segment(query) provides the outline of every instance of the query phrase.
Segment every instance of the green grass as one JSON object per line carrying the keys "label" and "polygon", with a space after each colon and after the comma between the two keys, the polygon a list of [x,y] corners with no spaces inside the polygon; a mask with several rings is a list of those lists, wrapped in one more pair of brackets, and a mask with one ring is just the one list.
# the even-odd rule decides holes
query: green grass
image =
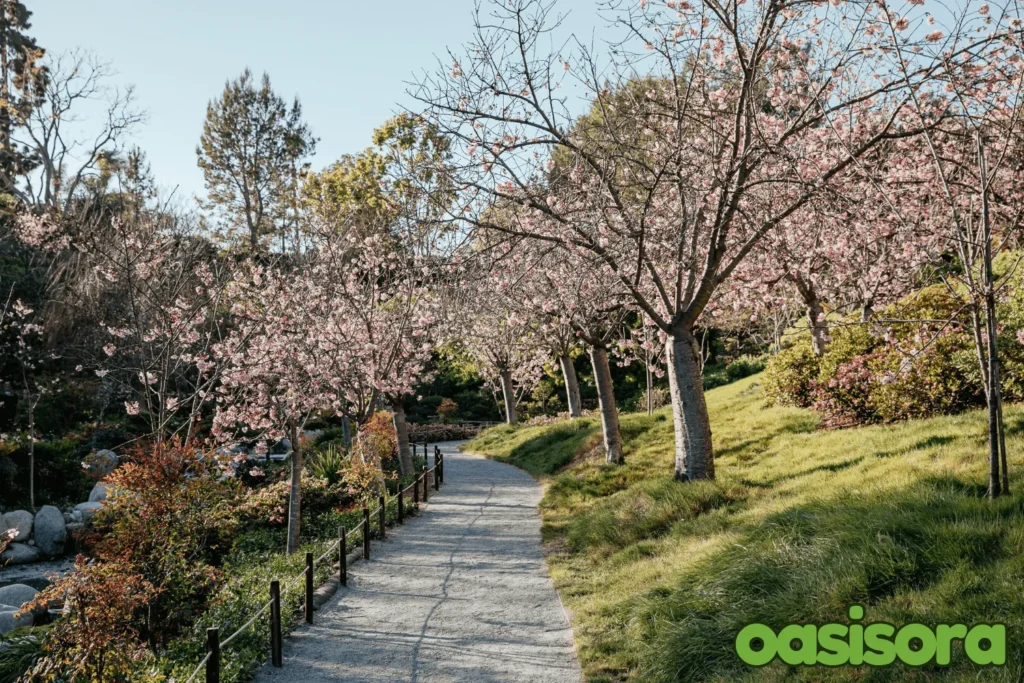
{"label": "green grass", "polygon": [[[893,425],[819,431],[817,415],[804,409],[765,407],[757,375],[708,392],[718,480],[685,485],[672,480],[673,436],[669,412],[621,416],[627,465],[612,468],[601,463],[599,424],[590,418],[540,427],[494,427],[469,444],[468,449],[516,464],[542,478],[547,489],[540,508],[552,577],[572,620],[581,660],[588,681],[688,681],[1015,681],[1024,679],[1024,496],[1024,407],[1007,408],[1012,495],[993,503],[985,499],[986,415],[978,412]],[[756,671],[743,665],[733,653],[733,637],[744,624],[759,621],[777,628],[789,623],[844,621],[848,604],[866,605],[866,621],[1008,624],[1006,667],[976,668],[956,649],[950,668],[788,667],[777,662]]]}

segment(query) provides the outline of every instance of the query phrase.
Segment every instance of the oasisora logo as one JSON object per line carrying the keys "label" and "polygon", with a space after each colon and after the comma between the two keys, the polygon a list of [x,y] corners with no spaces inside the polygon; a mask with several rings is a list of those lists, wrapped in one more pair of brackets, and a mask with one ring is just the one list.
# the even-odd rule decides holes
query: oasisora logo
{"label": "oasisora logo", "polygon": [[881,622],[858,624],[864,615],[863,607],[856,605],[849,608],[850,624],[832,623],[821,625],[787,625],[777,633],[770,627],[757,623],[744,627],[736,637],[735,648],[740,660],[752,666],[765,666],[777,658],[789,665],[806,665],[835,666],[852,665],[889,666],[898,659],[908,666],[923,666],[932,662],[941,666],[950,665],[952,642],[963,641],[963,653],[977,665],[1003,665],[1005,661],[1005,626],[1001,624],[981,624],[970,627],[962,624],[941,624],[933,627],[918,623],[908,624],[898,628],[892,624]]}

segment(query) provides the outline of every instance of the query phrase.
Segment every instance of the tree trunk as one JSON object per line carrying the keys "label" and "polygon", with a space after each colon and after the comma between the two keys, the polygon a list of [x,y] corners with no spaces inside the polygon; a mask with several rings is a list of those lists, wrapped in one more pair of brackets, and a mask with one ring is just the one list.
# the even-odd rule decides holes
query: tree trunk
{"label": "tree trunk", "polygon": [[514,390],[512,382],[511,374],[507,369],[500,372],[500,380],[506,415],[506,423],[512,425],[516,424],[518,420]]}
{"label": "tree trunk", "polygon": [[606,462],[610,464],[622,464],[624,460],[621,441],[617,408],[615,402],[614,391],[607,351],[604,347],[592,346],[590,353],[598,396],[604,442],[606,453]]}
{"label": "tree trunk", "polygon": [[404,476],[414,474],[414,468],[409,445],[408,430],[404,408],[400,399],[396,399],[392,401],[393,411],[393,421],[397,436],[399,456],[400,473]]}
{"label": "tree trunk", "polygon": [[342,415],[342,435],[343,443],[346,449],[350,449],[352,446],[351,421],[348,415]]}
{"label": "tree trunk", "polygon": [[30,400],[29,403],[29,488],[30,498],[30,508],[34,515],[36,511],[35,506],[34,488],[35,471],[35,427],[34,416],[35,402]]}
{"label": "tree trunk", "polygon": [[824,355],[829,340],[827,328],[825,321],[824,310],[813,286],[798,276],[794,282],[804,302],[808,324],[812,337],[812,347],[816,356],[820,357]]}
{"label": "tree trunk", "polygon": [[290,496],[288,514],[287,551],[290,555],[298,550],[300,543],[301,515],[301,477],[303,465],[303,458],[299,439],[298,428],[292,427],[289,436],[292,443],[290,488]]}
{"label": "tree trunk", "polygon": [[691,329],[680,326],[670,334],[666,348],[668,361],[668,370],[675,435],[675,476],[680,481],[714,479],[714,460],[710,424],[702,383],[697,344]]}
{"label": "tree trunk", "polygon": [[[977,137],[979,174],[981,178],[982,240],[982,249],[987,339],[988,383],[987,399],[989,412],[990,473],[989,497],[995,498],[1004,493],[1008,493],[1008,474],[1006,470],[1005,439],[1003,432],[1003,421],[1001,395],[1001,381],[997,335],[998,331],[991,244],[992,240],[987,184],[988,175],[982,136]],[[1002,468],[1002,483],[999,475]],[[1005,482],[1005,488],[1000,484]]]}
{"label": "tree trunk", "polygon": [[648,358],[645,364],[646,378],[646,404],[648,417],[653,414],[652,392],[653,386],[653,380],[651,366],[652,359]]}
{"label": "tree trunk", "polygon": [[816,356],[820,357],[824,355],[829,340],[826,326],[824,324],[824,313],[819,300],[815,298],[812,302],[808,303],[806,312],[808,323],[812,336],[812,347]]}
{"label": "tree trunk", "polygon": [[869,300],[862,305],[861,312],[861,322],[864,323],[868,322],[872,319],[874,312],[873,304]]}
{"label": "tree trunk", "polygon": [[567,353],[559,357],[560,362],[566,387],[568,411],[571,418],[580,417],[582,413],[579,384],[573,361]]}

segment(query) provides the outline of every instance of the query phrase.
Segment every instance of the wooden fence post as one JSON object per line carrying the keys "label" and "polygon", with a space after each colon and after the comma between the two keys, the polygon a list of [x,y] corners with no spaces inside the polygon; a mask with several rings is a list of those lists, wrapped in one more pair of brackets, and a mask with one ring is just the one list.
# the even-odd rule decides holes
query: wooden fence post
{"label": "wooden fence post", "polygon": [[400,524],[404,523],[404,494],[402,490],[399,490],[398,495],[398,513],[397,511],[398,519],[398,523]]}
{"label": "wooden fence post", "polygon": [[313,624],[313,552],[306,552],[306,559],[305,594],[305,619],[308,624]]}
{"label": "wooden fence post", "polygon": [[423,496],[422,498],[424,503],[428,503],[429,492],[428,494],[429,484],[429,470],[425,469],[423,475]]}
{"label": "wooden fence post", "polygon": [[282,641],[280,607],[280,586],[279,581],[275,580],[270,583],[271,603],[271,610],[270,614],[271,624],[271,655],[272,665],[277,668],[283,667],[282,656]]}
{"label": "wooden fence post", "polygon": [[419,502],[419,476],[415,477],[412,487],[413,493],[413,503],[418,512]]}
{"label": "wooden fence post", "polygon": [[339,580],[342,586],[347,586],[347,531],[344,525],[340,525],[339,552]]}
{"label": "wooden fence post", "polygon": [[435,450],[434,463],[434,487],[435,491],[439,490],[440,486],[441,458],[439,450]]}
{"label": "wooden fence post", "polygon": [[381,540],[385,539],[386,533],[386,503],[385,498],[382,494],[378,499],[379,505],[379,536]]}
{"label": "wooden fence post", "polygon": [[218,628],[207,628],[207,648],[209,655],[206,666],[206,683],[219,683],[220,679],[220,649],[219,632]]}
{"label": "wooden fence post", "polygon": [[364,560],[369,560],[370,558],[370,516],[368,507],[364,506],[363,509],[363,527],[362,531],[363,537],[363,544]]}

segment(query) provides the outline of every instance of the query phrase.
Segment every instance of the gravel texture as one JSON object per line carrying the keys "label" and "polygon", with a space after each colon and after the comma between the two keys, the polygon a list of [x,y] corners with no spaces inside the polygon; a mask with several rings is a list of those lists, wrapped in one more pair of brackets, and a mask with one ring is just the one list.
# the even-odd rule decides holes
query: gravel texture
{"label": "gravel texture", "polygon": [[349,584],[317,612],[314,625],[297,629],[285,642],[283,669],[263,666],[256,681],[316,683],[320,681],[509,682],[531,681],[572,683],[581,679],[568,620],[550,580],[540,546],[540,522],[536,509],[542,490],[529,475],[509,465],[456,452],[457,441],[441,444],[446,458],[445,485],[431,496],[426,513],[391,531],[386,542],[374,542],[370,562],[358,562],[350,568]]}

